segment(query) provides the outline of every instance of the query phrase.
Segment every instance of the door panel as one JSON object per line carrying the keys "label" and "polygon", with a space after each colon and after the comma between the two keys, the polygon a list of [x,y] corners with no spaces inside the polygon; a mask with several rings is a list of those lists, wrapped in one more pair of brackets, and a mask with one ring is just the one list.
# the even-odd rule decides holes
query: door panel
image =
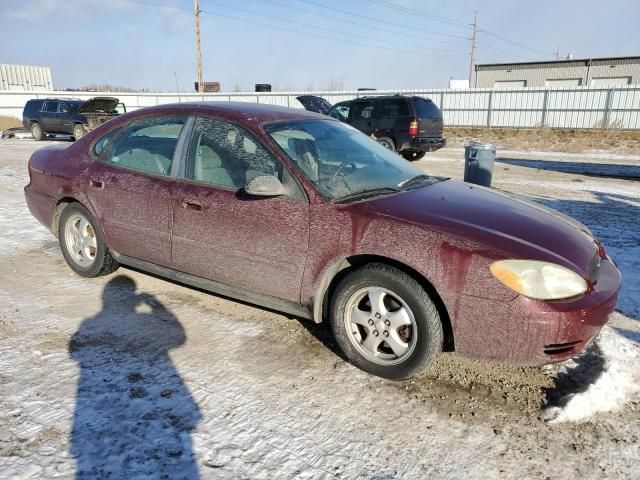
{"label": "door panel", "polygon": [[288,199],[251,197],[235,191],[209,186],[177,182],[173,190],[173,211],[172,256],[174,269],[216,281],[295,302],[300,302],[300,290],[308,246],[309,207],[307,203],[294,202]]}
{"label": "door panel", "polygon": [[[187,150],[183,181],[177,181],[173,188],[173,201],[172,260],[174,269],[216,281],[299,303],[301,285],[308,246],[309,230],[309,206],[304,194],[291,175],[261,142],[246,130],[230,122],[201,117],[196,119]],[[290,193],[289,197],[258,197],[244,194],[244,185],[256,175],[270,175],[279,179]]]}
{"label": "door panel", "polygon": [[368,135],[371,135],[374,129],[378,109],[377,106],[377,100],[361,100],[359,101],[354,101],[350,110],[350,124],[362,132]]}
{"label": "door panel", "polygon": [[176,180],[169,176],[174,159],[178,157],[178,141],[187,120],[185,116],[160,116],[136,120],[124,127],[110,143],[107,151],[101,154],[102,161],[95,161],[88,167],[86,192],[98,215],[110,248],[121,254],[163,266],[171,266],[171,245],[170,241],[172,214],[171,203],[171,186]]}
{"label": "door panel", "polygon": [[98,215],[98,221],[103,228],[108,246],[118,253],[160,265],[169,267],[171,258],[170,241],[171,219],[171,184],[175,181],[167,177],[153,176],[95,161],[89,168],[87,174],[88,179],[87,194]]}

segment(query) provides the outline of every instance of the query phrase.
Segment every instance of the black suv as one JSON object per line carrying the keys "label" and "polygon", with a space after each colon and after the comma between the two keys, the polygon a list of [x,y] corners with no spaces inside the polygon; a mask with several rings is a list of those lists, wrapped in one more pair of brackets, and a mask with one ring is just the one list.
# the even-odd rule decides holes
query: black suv
{"label": "black suv", "polygon": [[73,136],[76,140],[100,124],[126,111],[125,107],[117,98],[109,97],[96,97],[88,100],[66,99],[57,98],[37,99],[28,100],[23,111],[23,127],[30,132],[35,140],[41,140],[48,134],[64,134]]}
{"label": "black suv", "polygon": [[323,113],[351,125],[366,134],[371,136],[384,146],[399,153],[407,160],[420,160],[428,151],[434,151],[445,146],[447,141],[443,138],[443,120],[441,110],[429,99],[417,96],[371,96],[337,103],[328,109],[329,103],[321,97],[307,96],[297,97],[307,110]]}

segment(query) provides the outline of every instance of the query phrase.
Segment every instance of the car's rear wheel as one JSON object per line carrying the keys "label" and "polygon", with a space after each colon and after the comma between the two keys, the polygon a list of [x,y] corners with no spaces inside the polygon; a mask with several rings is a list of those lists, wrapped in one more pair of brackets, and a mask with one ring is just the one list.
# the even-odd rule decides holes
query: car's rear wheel
{"label": "car's rear wheel", "polygon": [[395,143],[394,142],[391,138],[387,137],[380,137],[376,139],[376,140],[379,144],[388,149],[394,152],[396,151]]}
{"label": "car's rear wheel", "polygon": [[79,140],[81,138],[85,135],[85,130],[82,124],[75,124],[73,128],[73,136],[75,140]]}
{"label": "car's rear wheel", "polygon": [[86,208],[75,202],[65,207],[60,218],[58,229],[58,238],[64,258],[70,267],[79,275],[85,277],[95,277],[111,273],[117,269],[119,265],[108,250],[94,220]]}
{"label": "car's rear wheel", "polygon": [[35,141],[40,141],[44,139],[45,133],[40,124],[38,123],[32,123],[30,130],[32,137]]}
{"label": "car's rear wheel", "polygon": [[442,349],[443,339],[442,325],[437,308],[427,293],[413,277],[391,266],[380,264],[369,264],[350,273],[341,280],[332,296],[331,315],[331,325],[337,344],[350,362],[362,370],[381,377],[399,380],[418,376],[425,372]]}
{"label": "car's rear wheel", "polygon": [[406,160],[412,161],[416,161],[422,159],[426,154],[426,152],[418,150],[409,150],[405,151],[402,151],[401,154]]}

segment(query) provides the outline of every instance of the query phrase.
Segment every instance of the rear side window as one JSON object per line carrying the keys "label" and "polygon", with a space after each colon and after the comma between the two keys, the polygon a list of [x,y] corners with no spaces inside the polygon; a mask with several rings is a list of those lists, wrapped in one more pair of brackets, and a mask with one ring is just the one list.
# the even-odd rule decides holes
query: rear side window
{"label": "rear side window", "polygon": [[[115,139],[109,153],[108,162],[123,167],[148,173],[160,175],[169,175],[172,161],[180,133],[187,119],[187,116],[172,116],[170,117],[158,117],[134,121],[124,128],[124,132]],[[104,147],[110,142],[107,138]]]}
{"label": "rear side window", "polygon": [[381,115],[387,117],[392,117],[409,116],[410,114],[409,107],[407,101],[404,99],[397,98],[399,99],[380,99],[380,107]]}
{"label": "rear side window", "polygon": [[442,116],[441,112],[439,109],[431,100],[419,98],[416,98],[414,102],[415,107],[416,111],[416,115],[420,118],[441,118]]}
{"label": "rear side window", "polygon": [[58,108],[58,102],[46,102],[45,107],[45,111],[48,112],[52,113],[56,113]]}

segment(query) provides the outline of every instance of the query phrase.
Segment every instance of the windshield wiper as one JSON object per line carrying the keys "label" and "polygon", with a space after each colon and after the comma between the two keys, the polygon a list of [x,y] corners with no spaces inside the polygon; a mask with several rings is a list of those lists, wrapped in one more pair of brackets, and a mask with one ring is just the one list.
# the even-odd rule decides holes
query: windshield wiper
{"label": "windshield wiper", "polygon": [[339,197],[333,200],[334,202],[339,203],[343,203],[347,201],[361,199],[378,195],[384,194],[395,193],[401,190],[397,188],[387,187],[380,187],[362,191]]}
{"label": "windshield wiper", "polygon": [[397,187],[401,189],[404,189],[412,185],[422,181],[426,179],[431,179],[431,177],[427,175],[423,174],[419,174],[409,179],[403,181],[398,184]]}

